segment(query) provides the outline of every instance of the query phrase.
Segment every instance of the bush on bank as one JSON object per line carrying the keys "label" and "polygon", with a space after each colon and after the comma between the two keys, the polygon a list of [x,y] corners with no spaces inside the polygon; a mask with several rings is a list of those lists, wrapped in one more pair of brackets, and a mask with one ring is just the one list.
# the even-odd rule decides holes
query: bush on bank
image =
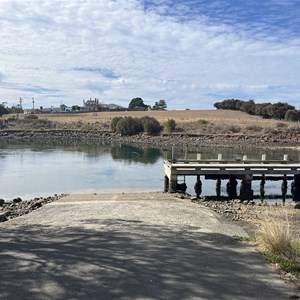
{"label": "bush on bank", "polygon": [[143,128],[141,123],[139,119],[130,117],[124,117],[126,118],[122,118],[117,122],[116,127],[116,132],[121,134],[122,135],[129,135],[129,136],[137,134],[143,131]]}
{"label": "bush on bank", "polygon": [[163,129],[163,128],[160,124],[155,118],[147,116],[145,116],[140,119],[140,120],[142,124],[144,132],[151,135],[159,134]]}
{"label": "bush on bank", "polygon": [[159,134],[163,129],[163,128],[160,124],[155,118],[146,116],[141,118],[123,117],[116,117],[112,119],[110,125],[110,129],[114,132],[118,133],[122,135],[134,135],[139,133],[144,132],[151,135]]}
{"label": "bush on bank", "polygon": [[166,123],[166,127],[169,132],[171,132],[175,131],[177,125],[175,120],[173,119],[168,119],[168,121]]}

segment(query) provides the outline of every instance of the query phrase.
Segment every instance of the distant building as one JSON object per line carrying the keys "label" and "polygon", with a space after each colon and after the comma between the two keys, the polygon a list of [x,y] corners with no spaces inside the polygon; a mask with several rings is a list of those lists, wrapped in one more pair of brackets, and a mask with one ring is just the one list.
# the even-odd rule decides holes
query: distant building
{"label": "distant building", "polygon": [[90,100],[85,101],[84,99],[83,102],[83,106],[85,111],[99,111],[100,106],[99,103],[99,99],[95,98],[93,101],[90,97]]}
{"label": "distant building", "polygon": [[82,111],[86,111],[84,112],[91,111],[123,111],[127,109],[123,107],[115,104],[109,104],[101,103],[100,104],[99,99],[95,98],[93,101],[90,97],[90,100],[85,101],[84,99],[83,102],[83,107]]}

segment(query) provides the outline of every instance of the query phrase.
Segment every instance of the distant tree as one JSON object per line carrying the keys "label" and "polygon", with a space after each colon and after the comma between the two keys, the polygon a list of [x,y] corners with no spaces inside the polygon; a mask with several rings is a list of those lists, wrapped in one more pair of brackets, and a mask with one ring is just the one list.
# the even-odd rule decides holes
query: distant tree
{"label": "distant tree", "polygon": [[270,103],[258,103],[260,104],[255,104],[255,115],[262,116],[260,117],[266,118],[270,118],[270,117],[267,113],[266,107],[268,107],[268,106],[273,104]]}
{"label": "distant tree", "polygon": [[300,112],[296,110],[288,110],[285,115],[285,120],[287,121],[291,121],[296,122],[300,120]]}
{"label": "distant tree", "polygon": [[[258,115],[264,118],[282,120],[287,118],[292,119],[297,118],[297,111],[295,107],[286,103],[278,102],[273,104],[271,103],[261,103],[257,104],[252,100],[245,101],[236,99],[227,99],[220,102],[216,102],[214,105],[217,109],[240,110],[252,115]],[[290,112],[287,114],[288,110]]]}
{"label": "distant tree", "polygon": [[274,104],[273,105],[273,114],[272,118],[281,120],[284,119],[286,114],[288,110],[296,110],[295,107],[286,103],[279,102]]}
{"label": "distant tree", "polygon": [[23,109],[19,106],[21,105],[16,105],[18,106],[13,106],[9,108],[8,106],[6,109],[7,110],[9,114],[14,114],[23,113]]}
{"label": "distant tree", "polygon": [[142,98],[133,98],[130,102],[128,107],[129,109],[133,109],[139,107],[148,108],[148,106],[144,104],[144,102]]}
{"label": "distant tree", "polygon": [[215,104],[214,102],[214,107],[217,109],[221,109],[221,102],[216,102]]}
{"label": "distant tree", "polygon": [[2,115],[10,113],[8,111],[4,106],[5,105],[0,105],[0,115],[2,118]]}
{"label": "distant tree", "polygon": [[255,104],[254,100],[250,100],[248,101],[243,101],[243,102],[240,106],[240,110],[252,115],[255,114]]}
{"label": "distant tree", "polygon": [[157,102],[155,102],[155,104],[152,108],[155,110],[165,110],[167,108],[167,104],[165,100],[160,100]]}
{"label": "distant tree", "polygon": [[79,111],[80,109],[81,108],[77,105],[73,105],[72,107],[72,111]]}
{"label": "distant tree", "polygon": [[244,101],[236,99],[227,99],[220,102],[218,102],[214,104],[214,107],[218,108],[216,109],[233,110],[240,110],[241,105],[245,102]]}

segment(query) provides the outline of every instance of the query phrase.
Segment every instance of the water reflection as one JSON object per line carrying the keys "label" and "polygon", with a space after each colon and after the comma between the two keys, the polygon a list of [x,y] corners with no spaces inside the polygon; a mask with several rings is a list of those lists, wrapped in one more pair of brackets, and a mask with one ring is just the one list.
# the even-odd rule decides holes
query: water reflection
{"label": "water reflection", "polygon": [[157,162],[163,155],[162,151],[160,149],[150,148],[140,148],[129,145],[121,145],[118,147],[111,147],[110,151],[110,155],[111,153],[113,159],[118,160],[125,160],[131,162],[137,162],[147,164],[153,164]]}
{"label": "water reflection", "polygon": [[85,157],[90,159],[94,158],[98,158],[100,156],[105,156],[110,155],[114,160],[140,163],[147,164],[155,164],[158,160],[166,155],[164,151],[160,149],[155,148],[143,147],[143,148],[130,145],[121,144],[119,145],[112,144],[110,145],[82,146],[67,146],[69,147],[55,145],[51,146],[47,145],[24,145],[2,144],[0,147],[0,158],[4,159],[9,155],[18,155],[22,156],[24,152],[28,151],[33,153],[31,154],[42,152],[46,155],[48,153],[52,153],[58,151],[64,151],[70,153],[84,153]]}
{"label": "water reflection", "polygon": [[0,147],[0,198],[9,199],[19,196],[22,198],[27,199],[38,196],[46,196],[58,193],[95,193],[137,191],[153,190],[157,191],[161,191],[163,186],[163,151],[158,149],[142,148],[121,145],[73,146],[68,147],[40,145],[2,145]]}

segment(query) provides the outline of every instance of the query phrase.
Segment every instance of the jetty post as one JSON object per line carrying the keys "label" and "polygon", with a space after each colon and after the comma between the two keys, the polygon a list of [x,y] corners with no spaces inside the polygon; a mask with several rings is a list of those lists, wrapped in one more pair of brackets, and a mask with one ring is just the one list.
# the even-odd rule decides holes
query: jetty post
{"label": "jetty post", "polygon": [[164,179],[164,190],[165,192],[174,193],[177,191],[177,174],[173,172],[171,165],[173,165],[166,160],[164,163],[164,170],[165,174]]}
{"label": "jetty post", "polygon": [[240,197],[238,197],[242,200],[253,199],[253,194],[252,185],[253,175],[251,174],[247,174],[242,177],[240,188]]}

